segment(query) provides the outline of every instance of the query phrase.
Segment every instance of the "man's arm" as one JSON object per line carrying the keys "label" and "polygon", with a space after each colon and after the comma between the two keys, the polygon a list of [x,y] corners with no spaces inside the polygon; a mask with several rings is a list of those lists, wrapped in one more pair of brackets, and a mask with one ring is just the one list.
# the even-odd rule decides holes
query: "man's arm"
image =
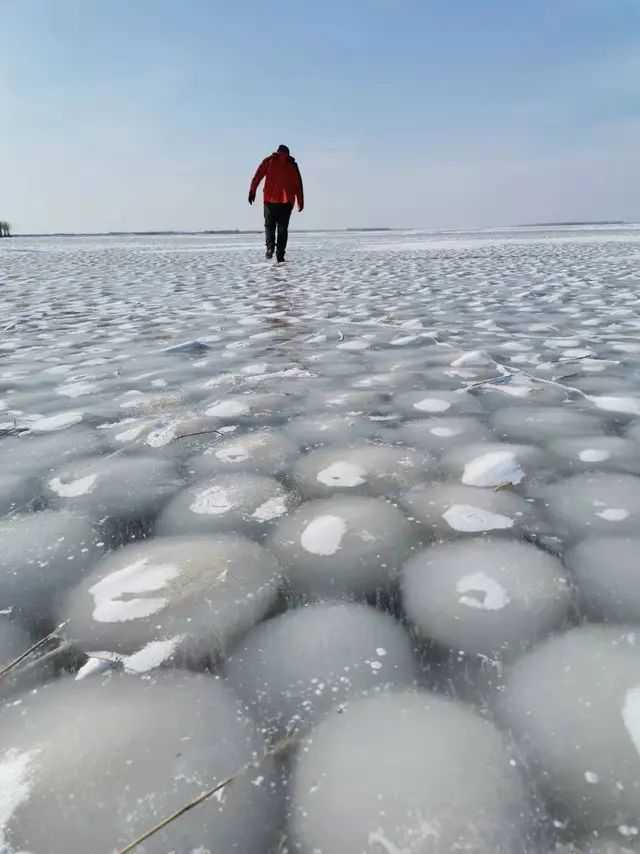
{"label": "man's arm", "polygon": [[253,204],[255,199],[258,187],[263,178],[265,177],[269,158],[265,158],[257,169],[251,182],[249,193],[249,204]]}
{"label": "man's arm", "polygon": [[296,196],[298,204],[299,211],[302,212],[304,208],[304,191],[302,178],[300,170],[297,163],[295,165],[297,176],[297,183]]}

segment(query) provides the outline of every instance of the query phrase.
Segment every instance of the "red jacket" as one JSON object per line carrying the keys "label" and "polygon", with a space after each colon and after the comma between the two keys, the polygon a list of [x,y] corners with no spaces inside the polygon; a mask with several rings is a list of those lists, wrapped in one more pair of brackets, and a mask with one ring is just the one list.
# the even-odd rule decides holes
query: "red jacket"
{"label": "red jacket", "polygon": [[262,179],[265,178],[264,203],[287,203],[293,205],[297,201],[300,210],[304,207],[304,197],[302,177],[295,159],[286,153],[274,153],[262,161],[253,178],[250,188],[250,195],[254,196]]}

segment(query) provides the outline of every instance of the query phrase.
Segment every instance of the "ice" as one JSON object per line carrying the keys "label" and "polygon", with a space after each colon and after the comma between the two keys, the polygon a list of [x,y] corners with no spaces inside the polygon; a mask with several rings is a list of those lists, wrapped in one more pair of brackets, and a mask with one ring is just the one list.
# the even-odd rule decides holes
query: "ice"
{"label": "ice", "polygon": [[350,703],[342,715],[330,715],[313,730],[303,751],[298,752],[293,771],[293,787],[289,826],[296,849],[309,854],[320,851],[342,854],[357,852],[408,854],[426,851],[441,854],[456,850],[470,850],[483,854],[498,851],[526,851],[532,817],[519,771],[509,763],[509,750],[495,727],[462,705],[428,693],[394,692]]}
{"label": "ice", "polygon": [[444,647],[487,656],[512,656],[560,626],[566,618],[570,600],[568,579],[559,560],[531,545],[518,542],[497,541],[475,538],[464,542],[431,546],[415,555],[405,564],[402,574],[402,595],[405,612],[422,637],[435,640]]}
{"label": "ice", "polygon": [[293,469],[294,482],[305,498],[321,498],[337,493],[380,495],[390,495],[424,480],[432,466],[432,458],[425,452],[419,452],[412,449],[370,444],[350,447],[331,447],[314,450],[300,459]]}
{"label": "ice", "polygon": [[400,502],[410,515],[424,525],[434,540],[447,539],[466,534],[502,531],[519,535],[536,527],[537,523],[535,507],[521,497],[505,489],[498,491],[448,483],[425,486],[416,486],[401,496]]}
{"label": "ice", "polygon": [[87,652],[102,650],[130,655],[149,648],[149,644],[170,641],[174,644],[171,652],[182,659],[214,658],[240,635],[266,614],[274,602],[281,579],[280,567],[272,555],[255,543],[233,535],[214,537],[162,537],[146,542],[130,544],[105,557],[88,576],[69,592],[59,606],[60,614],[70,621],[70,630],[80,647]]}
{"label": "ice", "polygon": [[231,474],[212,475],[179,492],[160,514],[156,524],[156,533],[162,534],[209,533],[219,531],[234,531],[258,538],[264,537],[273,523],[296,506],[298,502],[297,496],[274,478],[239,472]]}
{"label": "ice", "polygon": [[410,523],[399,510],[380,499],[360,497],[336,497],[328,499],[306,502],[278,524],[269,543],[285,567],[290,582],[296,591],[313,596],[365,595],[388,588],[404,557],[415,539]]}
{"label": "ice", "polygon": [[[60,695],[90,681],[97,688],[124,674],[147,689],[193,669],[217,684],[232,673],[229,651],[252,650],[247,703],[273,738],[295,726],[346,719],[360,694],[386,685],[396,649],[378,626],[391,627],[421,686],[474,707],[489,720],[521,660],[545,648],[547,636],[580,625],[577,646],[588,645],[588,630],[639,623],[635,560],[640,509],[640,227],[512,228],[479,232],[295,233],[286,268],[263,263],[260,235],[131,236],[15,239],[0,244],[0,610],[6,622],[5,662],[68,618],[59,640],[46,641],[43,666],[21,665],[0,686],[4,701],[31,703],[15,693],[71,675]],[[640,814],[623,806],[635,786],[635,771],[616,779],[589,752],[589,736],[577,752],[571,723],[560,729],[552,760],[576,762],[575,774],[557,792],[527,755],[509,754],[528,789],[522,815],[534,811],[536,830],[479,846],[516,854],[551,854],[559,844],[577,854],[639,846]],[[491,796],[491,779],[470,787],[468,797],[443,819],[434,800],[407,820],[405,790],[392,800],[397,781],[421,782],[414,760],[421,743],[381,717],[363,744],[365,771],[380,767],[387,817],[358,809],[367,774],[336,784],[338,819],[323,822],[337,836],[314,848],[383,854],[438,850],[443,823],[465,820]],[[114,829],[133,766],[143,768],[153,754],[140,734],[124,751],[116,745],[105,762],[82,762],[74,795],[87,803],[89,825],[100,797]],[[51,775],[38,838],[5,836],[12,849],[44,854],[51,838],[69,853],[119,849],[127,841],[112,833],[70,846],[63,824],[67,791]],[[259,833],[246,845],[241,830],[225,838],[163,838],[145,844],[150,852],[269,851],[310,847],[287,828],[277,802],[270,816],[278,827],[274,842]],[[181,785],[180,752],[196,710],[160,700],[151,714],[141,702],[150,738],[162,726],[170,742],[177,713],[181,724],[165,779],[135,793],[144,803]],[[616,721],[602,713],[597,737],[616,745],[620,726],[629,756],[635,756],[636,696],[633,682],[614,700]],[[420,762],[420,775],[448,780],[454,769],[461,798],[477,745],[468,749],[466,762],[445,737],[441,754]],[[556,677],[536,680],[541,701],[567,715],[603,683],[595,656],[590,684],[555,692]],[[583,791],[591,800],[605,787],[624,804],[595,829],[570,820]],[[177,831],[205,825],[230,803],[231,790],[174,823]],[[82,756],[75,734],[71,693],[59,764]],[[330,662],[348,647],[363,655],[362,684],[349,662],[334,681]],[[252,766],[246,777],[251,791],[273,790],[270,774]],[[289,745],[278,764],[285,779],[305,745]],[[5,749],[30,753],[33,743],[14,744],[0,732]],[[311,794],[325,799],[321,760]],[[447,847],[466,851],[476,844],[463,834]],[[224,738],[208,705],[212,743]],[[355,761],[355,738],[342,749],[342,762]],[[31,763],[14,788],[30,785]],[[9,793],[0,802],[7,815],[15,803]],[[253,827],[250,798],[242,821]],[[427,738],[436,740],[442,727],[436,721]],[[529,795],[543,786],[543,802]]]}
{"label": "ice", "polygon": [[[636,788],[640,767],[640,734],[638,652],[638,637],[633,626],[610,627],[587,625],[550,639],[515,664],[500,704],[500,716],[516,735],[540,784],[553,799],[562,819],[569,819],[585,830],[603,831],[621,825],[633,825],[637,816]],[[595,786],[585,779],[586,770],[597,774],[600,782]]]}
{"label": "ice", "polygon": [[633,534],[637,532],[640,521],[640,478],[625,474],[596,472],[577,475],[547,486],[540,492],[547,505],[549,514],[558,532],[567,537],[583,537],[588,534]]}
{"label": "ice", "polygon": [[408,634],[392,617],[365,605],[340,603],[321,603],[289,611],[256,627],[232,651],[226,664],[226,672],[231,685],[247,705],[249,712],[262,723],[272,740],[310,727],[331,711],[358,697],[380,691],[391,685],[408,687],[415,679],[415,667]]}
{"label": "ice", "polygon": [[581,608],[593,619],[614,622],[640,622],[640,568],[638,562],[640,551],[640,540],[636,534],[628,537],[614,536],[588,536],[568,551],[564,560],[575,577]]}
{"label": "ice", "polygon": [[[241,715],[233,694],[211,677],[175,673],[148,681],[125,675],[89,678],[78,681],[65,679],[23,697],[20,706],[5,705],[0,714],[0,730],[5,747],[0,755],[0,842],[9,844],[8,851],[56,854],[120,850],[147,829],[214,784],[239,770],[265,748],[253,725]],[[255,854],[268,850],[275,839],[279,804],[273,760],[261,763],[262,787],[253,786],[245,774],[224,790],[223,805],[210,805],[181,819],[144,846],[152,854],[169,851],[241,850]]]}

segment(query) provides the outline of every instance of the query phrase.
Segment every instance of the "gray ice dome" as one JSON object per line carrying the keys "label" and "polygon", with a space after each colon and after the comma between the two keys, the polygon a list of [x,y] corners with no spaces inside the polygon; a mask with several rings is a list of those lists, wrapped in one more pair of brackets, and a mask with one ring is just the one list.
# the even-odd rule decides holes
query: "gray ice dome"
{"label": "gray ice dome", "polygon": [[291,733],[305,731],[332,710],[339,710],[345,702],[394,686],[408,688],[415,680],[415,665],[408,634],[394,618],[367,605],[328,602],[293,609],[260,624],[250,631],[230,653],[225,668],[230,684],[272,741]]}
{"label": "gray ice dome", "polygon": [[557,457],[565,462],[567,469],[573,473],[597,469],[616,470],[633,474],[640,474],[640,449],[631,438],[626,439],[615,436],[589,436],[585,437],[562,438],[549,442],[548,447]]}
{"label": "gray ice dome", "polygon": [[94,517],[103,516],[127,519],[132,518],[145,518],[153,514],[179,489],[182,482],[174,461],[139,455],[134,457],[110,456],[90,458],[65,465],[46,476],[45,493],[48,503],[55,508],[77,509]]}
{"label": "gray ice dome", "polygon": [[261,430],[240,435],[222,438],[199,454],[188,459],[185,467],[201,478],[214,473],[223,472],[248,471],[256,474],[277,475],[286,470],[299,453],[298,446],[282,432],[271,430]]}
{"label": "gray ice dome", "polygon": [[638,790],[640,786],[640,672],[639,665],[640,636],[636,625],[611,627],[587,624],[551,638],[514,663],[499,704],[499,717],[517,739],[525,753],[528,766],[553,805],[558,820],[575,822],[580,829],[599,831],[616,830],[629,837],[636,836],[639,816]]}
{"label": "gray ice dome", "polygon": [[359,415],[373,413],[383,410],[389,405],[390,395],[379,391],[346,389],[341,385],[336,388],[320,391],[312,390],[308,398],[305,409],[307,413],[316,411],[318,419],[325,418],[342,413]]}
{"label": "gray ice dome", "polygon": [[605,423],[599,416],[581,411],[567,406],[511,406],[495,411],[492,416],[492,424],[497,435],[511,441],[527,443],[541,443],[560,438],[593,436],[602,435]]}
{"label": "gray ice dome", "polygon": [[267,393],[252,392],[242,394],[228,395],[215,398],[205,404],[204,415],[218,420],[219,424],[234,424],[238,423],[260,425],[268,423],[277,423],[285,420],[292,410],[297,411],[297,406],[293,407],[294,400],[285,393]]}
{"label": "gray ice dome", "polygon": [[452,650],[492,657],[514,656],[564,623],[570,602],[570,589],[563,566],[558,559],[530,544],[512,541],[497,541],[477,537],[471,540],[430,546],[409,559],[403,568],[401,580],[402,602],[406,614],[420,635]]}
{"label": "gray ice dome", "polygon": [[102,544],[87,518],[64,511],[45,510],[35,513],[17,514],[0,519],[0,610],[11,608],[36,622],[50,617],[52,598],[80,579],[102,554]]}
{"label": "gray ice dome", "polygon": [[494,488],[509,485],[516,485],[526,480],[546,479],[553,470],[553,458],[536,446],[494,442],[487,443],[475,442],[454,447],[441,458],[440,465],[444,471],[461,480],[462,484],[473,487]]}
{"label": "gray ice dome", "polygon": [[467,415],[476,415],[483,412],[483,408],[478,399],[471,394],[463,390],[455,391],[437,389],[432,391],[415,391],[396,395],[394,399],[394,406],[412,418],[439,417],[457,417]]}
{"label": "gray ice dome", "polygon": [[270,539],[270,546],[282,563],[294,592],[310,597],[353,596],[360,597],[388,589],[396,577],[401,564],[416,541],[416,530],[396,507],[382,499],[351,496],[337,496],[327,499],[305,502],[288,517],[280,521]]}
{"label": "gray ice dome", "polygon": [[589,536],[578,543],[565,554],[565,562],[575,578],[579,602],[582,609],[591,618],[608,622],[640,622],[640,537],[636,536]]}
{"label": "gray ice dome", "polygon": [[163,510],[156,521],[155,532],[160,535],[233,531],[260,538],[266,535],[276,522],[298,504],[298,496],[286,488],[274,478],[242,472],[233,472],[210,475],[178,493]]}
{"label": "gray ice dome", "polygon": [[639,530],[640,520],[640,478],[630,475],[614,473],[594,472],[577,475],[558,481],[543,488],[539,494],[547,505],[547,513],[559,534],[571,537],[582,537],[592,534],[635,534]]}
{"label": "gray ice dome", "polygon": [[461,444],[477,443],[489,441],[492,435],[490,430],[479,420],[473,417],[441,417],[406,421],[396,430],[397,438],[409,445],[439,455]]}
{"label": "gray ice dome", "polygon": [[291,419],[283,429],[300,447],[306,448],[322,445],[330,445],[341,444],[346,441],[353,441],[373,438],[378,432],[379,426],[376,422],[372,422],[362,415],[340,414],[304,416]]}
{"label": "gray ice dome", "polygon": [[317,449],[300,458],[293,468],[292,477],[294,483],[305,498],[321,498],[340,493],[352,495],[366,494],[377,496],[390,496],[428,479],[433,467],[433,460],[427,452],[405,447],[396,447],[387,445],[363,444],[350,447],[330,447]]}
{"label": "gray ice dome", "polygon": [[434,483],[429,485],[417,485],[399,497],[399,503],[409,515],[427,527],[432,537],[437,540],[490,532],[494,535],[500,533],[519,536],[525,531],[537,527],[537,516],[534,504],[505,489],[497,491],[466,486],[454,483]]}
{"label": "gray ice dome", "polygon": [[[149,680],[115,673],[107,679],[59,680],[0,708],[0,778],[7,782],[3,788],[0,839],[5,851],[35,854],[82,854],[117,851],[203,792],[260,757],[265,748],[252,723],[242,715],[238,701],[221,682],[210,677],[174,671]],[[144,843],[144,854],[189,854],[211,851],[263,854],[270,849],[280,816],[279,783],[272,759],[266,759],[256,769],[249,768],[216,796],[179,819]]]}
{"label": "gray ice dome", "polygon": [[196,415],[176,415],[162,419],[154,419],[149,417],[137,418],[127,418],[103,428],[105,437],[113,448],[118,451],[165,455],[177,458],[185,458],[199,450],[221,440],[221,435],[217,429],[219,420]]}
{"label": "gray ice dome", "polygon": [[359,374],[350,382],[351,387],[357,390],[373,390],[381,392],[395,392],[424,388],[424,377],[422,372],[417,370],[406,370],[400,369],[375,373],[367,372]]}
{"label": "gray ice dome", "polygon": [[54,433],[48,436],[35,436],[30,434],[4,439],[0,442],[0,469],[3,474],[14,473],[22,475],[40,475],[60,465],[80,458],[98,454],[106,449],[107,445],[100,431],[95,431],[83,426],[79,426],[72,429]]}
{"label": "gray ice dome", "polygon": [[213,660],[243,633],[264,616],[275,602],[281,579],[280,568],[273,555],[255,543],[234,535],[205,537],[165,537],[128,545],[106,556],[65,598],[59,606],[60,617],[69,620],[69,633],[86,653],[104,651],[130,656],[125,663],[127,669],[141,673],[168,661],[197,664]]}
{"label": "gray ice dome", "polygon": [[476,854],[526,854],[534,850],[530,840],[533,811],[515,761],[498,729],[463,705],[426,692],[389,692],[349,703],[343,714],[328,715],[312,732],[293,762],[289,830],[294,850],[307,854],[320,851],[330,854],[414,854],[449,854],[453,851],[472,851]]}
{"label": "gray ice dome", "polygon": [[41,495],[40,479],[32,475],[7,472],[0,472],[0,516],[12,512],[28,510]]}

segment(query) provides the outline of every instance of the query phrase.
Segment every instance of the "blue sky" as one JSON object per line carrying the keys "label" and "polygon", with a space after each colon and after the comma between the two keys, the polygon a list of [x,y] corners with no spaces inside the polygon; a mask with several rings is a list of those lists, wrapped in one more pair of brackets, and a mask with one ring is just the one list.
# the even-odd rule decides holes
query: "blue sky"
{"label": "blue sky", "polygon": [[246,206],[247,185],[257,162],[280,142],[286,142],[300,161],[307,192],[307,211],[294,222],[299,228],[390,225],[411,227],[484,226],[536,220],[606,218],[640,219],[640,3],[636,0],[545,0],[523,4],[512,0],[341,0],[220,3],[215,0],[22,0],[2,4],[0,19],[0,216],[11,220],[16,231],[260,227],[260,210]]}

